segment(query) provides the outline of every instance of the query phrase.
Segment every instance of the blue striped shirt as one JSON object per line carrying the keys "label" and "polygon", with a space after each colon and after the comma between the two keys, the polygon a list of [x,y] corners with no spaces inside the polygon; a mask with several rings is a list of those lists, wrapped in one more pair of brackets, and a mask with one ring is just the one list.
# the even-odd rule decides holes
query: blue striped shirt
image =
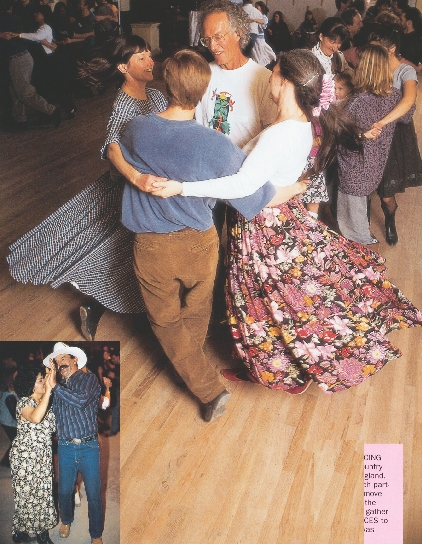
{"label": "blue striped shirt", "polygon": [[64,380],[53,388],[54,397],[52,406],[56,419],[57,434],[58,438],[67,440],[75,438],[84,438],[94,436],[98,433],[97,420],[98,406],[101,388],[97,378],[93,373],[79,370],[68,378],[67,384]]}

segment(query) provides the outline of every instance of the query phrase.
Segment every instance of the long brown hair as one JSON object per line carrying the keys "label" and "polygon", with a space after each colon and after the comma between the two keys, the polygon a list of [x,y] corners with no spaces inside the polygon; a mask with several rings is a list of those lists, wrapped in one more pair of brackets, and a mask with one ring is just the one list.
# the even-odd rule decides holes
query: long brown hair
{"label": "long brown hair", "polygon": [[313,108],[318,106],[322,90],[322,85],[324,70],[319,62],[310,50],[298,49],[281,54],[278,60],[281,76],[294,84],[296,102],[307,118],[314,125],[316,133],[321,133],[321,144],[315,159],[313,168],[302,177],[306,177],[323,171],[333,162],[339,149],[347,149],[353,151],[362,151],[362,146],[359,135],[359,130],[342,109],[331,106],[326,110],[322,109],[318,118],[313,116]]}

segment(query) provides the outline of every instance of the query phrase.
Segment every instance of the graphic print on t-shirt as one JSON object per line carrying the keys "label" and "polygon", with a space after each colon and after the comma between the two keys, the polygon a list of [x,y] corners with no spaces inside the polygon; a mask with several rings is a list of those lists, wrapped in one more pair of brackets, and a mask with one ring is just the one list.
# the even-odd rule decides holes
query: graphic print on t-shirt
{"label": "graphic print on t-shirt", "polygon": [[231,93],[225,92],[217,92],[217,89],[215,89],[211,98],[211,100],[216,99],[215,101],[214,112],[213,116],[209,122],[209,127],[225,134],[228,135],[230,134],[230,125],[228,121],[229,111],[233,111],[233,106],[235,102],[232,99]]}

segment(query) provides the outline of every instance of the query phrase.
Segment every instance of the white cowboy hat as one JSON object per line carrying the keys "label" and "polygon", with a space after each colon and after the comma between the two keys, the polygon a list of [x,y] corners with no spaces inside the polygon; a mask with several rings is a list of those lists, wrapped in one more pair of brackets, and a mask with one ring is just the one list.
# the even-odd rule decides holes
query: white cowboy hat
{"label": "white cowboy hat", "polygon": [[46,357],[44,358],[43,363],[46,367],[50,368],[50,359],[54,359],[57,355],[64,354],[69,354],[77,357],[77,364],[79,369],[86,365],[87,357],[85,353],[81,348],[69,346],[62,342],[59,342],[54,345],[54,351]]}

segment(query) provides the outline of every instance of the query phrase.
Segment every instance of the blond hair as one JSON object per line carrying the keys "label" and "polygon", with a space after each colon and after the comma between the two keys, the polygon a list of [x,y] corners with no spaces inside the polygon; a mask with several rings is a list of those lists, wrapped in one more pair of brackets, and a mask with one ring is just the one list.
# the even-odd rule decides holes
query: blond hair
{"label": "blond hair", "polygon": [[355,88],[355,92],[360,93],[366,92],[379,96],[385,96],[391,93],[393,82],[393,77],[391,71],[388,54],[382,46],[373,44],[365,47],[361,50],[358,64],[355,71],[353,82]]}

